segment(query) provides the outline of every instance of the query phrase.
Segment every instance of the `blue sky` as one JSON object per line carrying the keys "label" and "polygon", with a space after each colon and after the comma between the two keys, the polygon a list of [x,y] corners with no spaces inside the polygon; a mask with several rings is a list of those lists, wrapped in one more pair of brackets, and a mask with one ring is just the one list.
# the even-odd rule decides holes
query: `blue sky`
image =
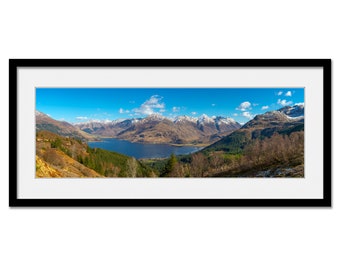
{"label": "blue sky", "polygon": [[123,118],[133,118],[144,117],[151,114],[156,113],[169,117],[175,117],[181,115],[185,115],[197,117],[203,114],[210,116],[226,116],[234,118],[238,122],[243,123],[247,122],[257,114],[261,114],[267,111],[276,110],[287,105],[293,105],[299,103],[304,103],[304,88],[36,88],[36,108],[37,110],[49,115],[54,119],[67,121],[71,123],[84,122],[91,120],[111,120]]}

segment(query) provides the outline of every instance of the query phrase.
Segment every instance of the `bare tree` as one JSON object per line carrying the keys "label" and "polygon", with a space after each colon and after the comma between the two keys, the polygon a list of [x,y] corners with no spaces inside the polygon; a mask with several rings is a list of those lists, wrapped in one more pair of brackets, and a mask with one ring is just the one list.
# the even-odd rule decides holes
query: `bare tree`
{"label": "bare tree", "polygon": [[63,156],[58,155],[57,151],[55,149],[49,148],[51,149],[47,149],[43,155],[43,159],[48,163],[52,165],[59,166],[59,167],[63,167],[65,166],[65,162],[62,157]]}
{"label": "bare tree", "polygon": [[135,158],[131,158],[127,160],[127,176],[133,178],[135,178],[137,176],[137,172],[138,164],[136,159]]}
{"label": "bare tree", "polygon": [[202,177],[204,176],[204,172],[206,171],[208,163],[205,157],[202,153],[192,154],[192,160],[190,168],[191,176],[196,177]]}

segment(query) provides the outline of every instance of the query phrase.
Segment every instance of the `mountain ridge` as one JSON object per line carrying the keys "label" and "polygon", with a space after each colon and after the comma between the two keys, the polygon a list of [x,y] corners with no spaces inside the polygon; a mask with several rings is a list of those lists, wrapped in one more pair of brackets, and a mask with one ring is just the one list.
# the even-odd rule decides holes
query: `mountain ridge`
{"label": "mountain ridge", "polygon": [[208,117],[207,115],[203,115],[200,117],[192,117],[184,115],[173,118],[166,117],[156,114],[155,114],[142,118],[122,119],[118,121],[116,120],[109,122],[97,122],[93,121],[85,123],[76,123],[75,125],[81,130],[90,134],[105,137],[105,136],[128,140],[133,142],[150,143],[192,144],[207,144],[217,140],[242,126],[232,118],[219,116],[217,117]]}
{"label": "mountain ridge", "polygon": [[[191,142],[197,134],[204,134],[210,145],[195,153],[179,156],[172,155],[169,159],[160,160],[154,159],[140,160],[115,152],[108,151],[98,148],[91,148],[82,140],[69,135],[62,137],[50,131],[42,130],[36,133],[36,177],[189,177],[303,177],[304,173],[304,106],[298,106],[287,106],[275,111],[270,111],[257,115],[241,127],[233,131],[225,131],[223,130],[235,121],[221,117],[209,117],[204,115],[199,118],[184,116],[171,119],[156,115],[137,120],[133,119],[114,121],[105,124],[115,130],[117,137],[121,139],[141,138],[145,142],[155,143],[160,138],[170,139],[180,144],[185,144],[181,137]],[[47,115],[37,112],[37,123],[41,125],[41,118],[56,126],[48,126],[61,132],[74,131],[68,123],[55,120],[51,122]],[[92,122],[92,128],[97,131],[103,132],[102,126],[97,123]],[[64,127],[66,131],[56,129]],[[211,133],[214,135],[205,135]]]}
{"label": "mountain ridge", "polygon": [[132,142],[147,143],[165,143],[182,145],[186,144],[207,145],[217,143],[220,139],[224,138],[235,131],[239,130],[239,133],[249,133],[244,131],[252,130],[247,136],[253,137],[270,136],[276,131],[287,132],[292,128],[296,130],[303,128],[304,118],[304,104],[300,104],[292,106],[286,106],[274,111],[269,111],[256,116],[242,126],[232,118],[228,117],[216,116],[210,117],[204,114],[198,117],[183,115],[171,118],[163,116],[159,114],[152,114],[143,118],[134,118],[99,121],[92,121],[71,124],[67,122],[56,120],[41,112],[36,111],[36,130],[48,130],[63,136],[71,136],[82,139],[89,140],[93,140],[97,137],[109,137],[127,140]]}
{"label": "mountain ridge", "polygon": [[[253,140],[259,138],[259,139],[268,138],[276,133],[288,135],[296,131],[304,131],[304,105],[296,105],[294,106],[287,106],[280,109],[279,110],[269,111],[263,114],[257,115],[245,124],[239,129],[226,136],[220,140],[200,151],[206,152],[220,150],[233,153],[239,152],[248,144]],[[289,116],[293,113],[294,116]]]}
{"label": "mountain ridge", "polygon": [[35,120],[36,132],[38,132],[42,130],[47,130],[62,136],[68,136],[83,140],[89,140],[93,139],[93,136],[85,132],[84,132],[73,125],[65,121],[59,121],[54,119],[46,114],[36,110],[35,113]]}

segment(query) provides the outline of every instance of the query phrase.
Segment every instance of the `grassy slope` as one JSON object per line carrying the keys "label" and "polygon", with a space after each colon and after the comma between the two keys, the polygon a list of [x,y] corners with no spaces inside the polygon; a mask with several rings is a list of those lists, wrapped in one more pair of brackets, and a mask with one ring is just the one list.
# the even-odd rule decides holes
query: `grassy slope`
{"label": "grassy slope", "polygon": [[[108,151],[101,149],[92,149],[87,146],[87,144],[78,139],[69,138],[63,137],[52,132],[46,131],[41,131],[37,133],[36,140],[36,154],[38,159],[37,166],[41,162],[42,167],[48,166],[56,171],[55,175],[62,175],[59,177],[142,177],[153,176],[153,171],[145,165],[141,163],[133,158],[114,152]],[[37,167],[37,177],[42,177],[43,172]],[[49,176],[47,172],[46,177],[53,177],[53,173]]]}

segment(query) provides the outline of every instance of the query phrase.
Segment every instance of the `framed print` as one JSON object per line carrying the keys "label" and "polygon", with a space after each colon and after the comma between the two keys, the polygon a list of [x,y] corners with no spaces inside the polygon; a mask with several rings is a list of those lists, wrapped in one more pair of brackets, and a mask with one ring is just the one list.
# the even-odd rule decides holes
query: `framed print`
{"label": "framed print", "polygon": [[300,207],[331,206],[331,59],[102,59],[9,59],[10,128],[10,152],[9,203],[10,207],[19,206],[177,207],[225,207],[229,206],[258,207]]}

